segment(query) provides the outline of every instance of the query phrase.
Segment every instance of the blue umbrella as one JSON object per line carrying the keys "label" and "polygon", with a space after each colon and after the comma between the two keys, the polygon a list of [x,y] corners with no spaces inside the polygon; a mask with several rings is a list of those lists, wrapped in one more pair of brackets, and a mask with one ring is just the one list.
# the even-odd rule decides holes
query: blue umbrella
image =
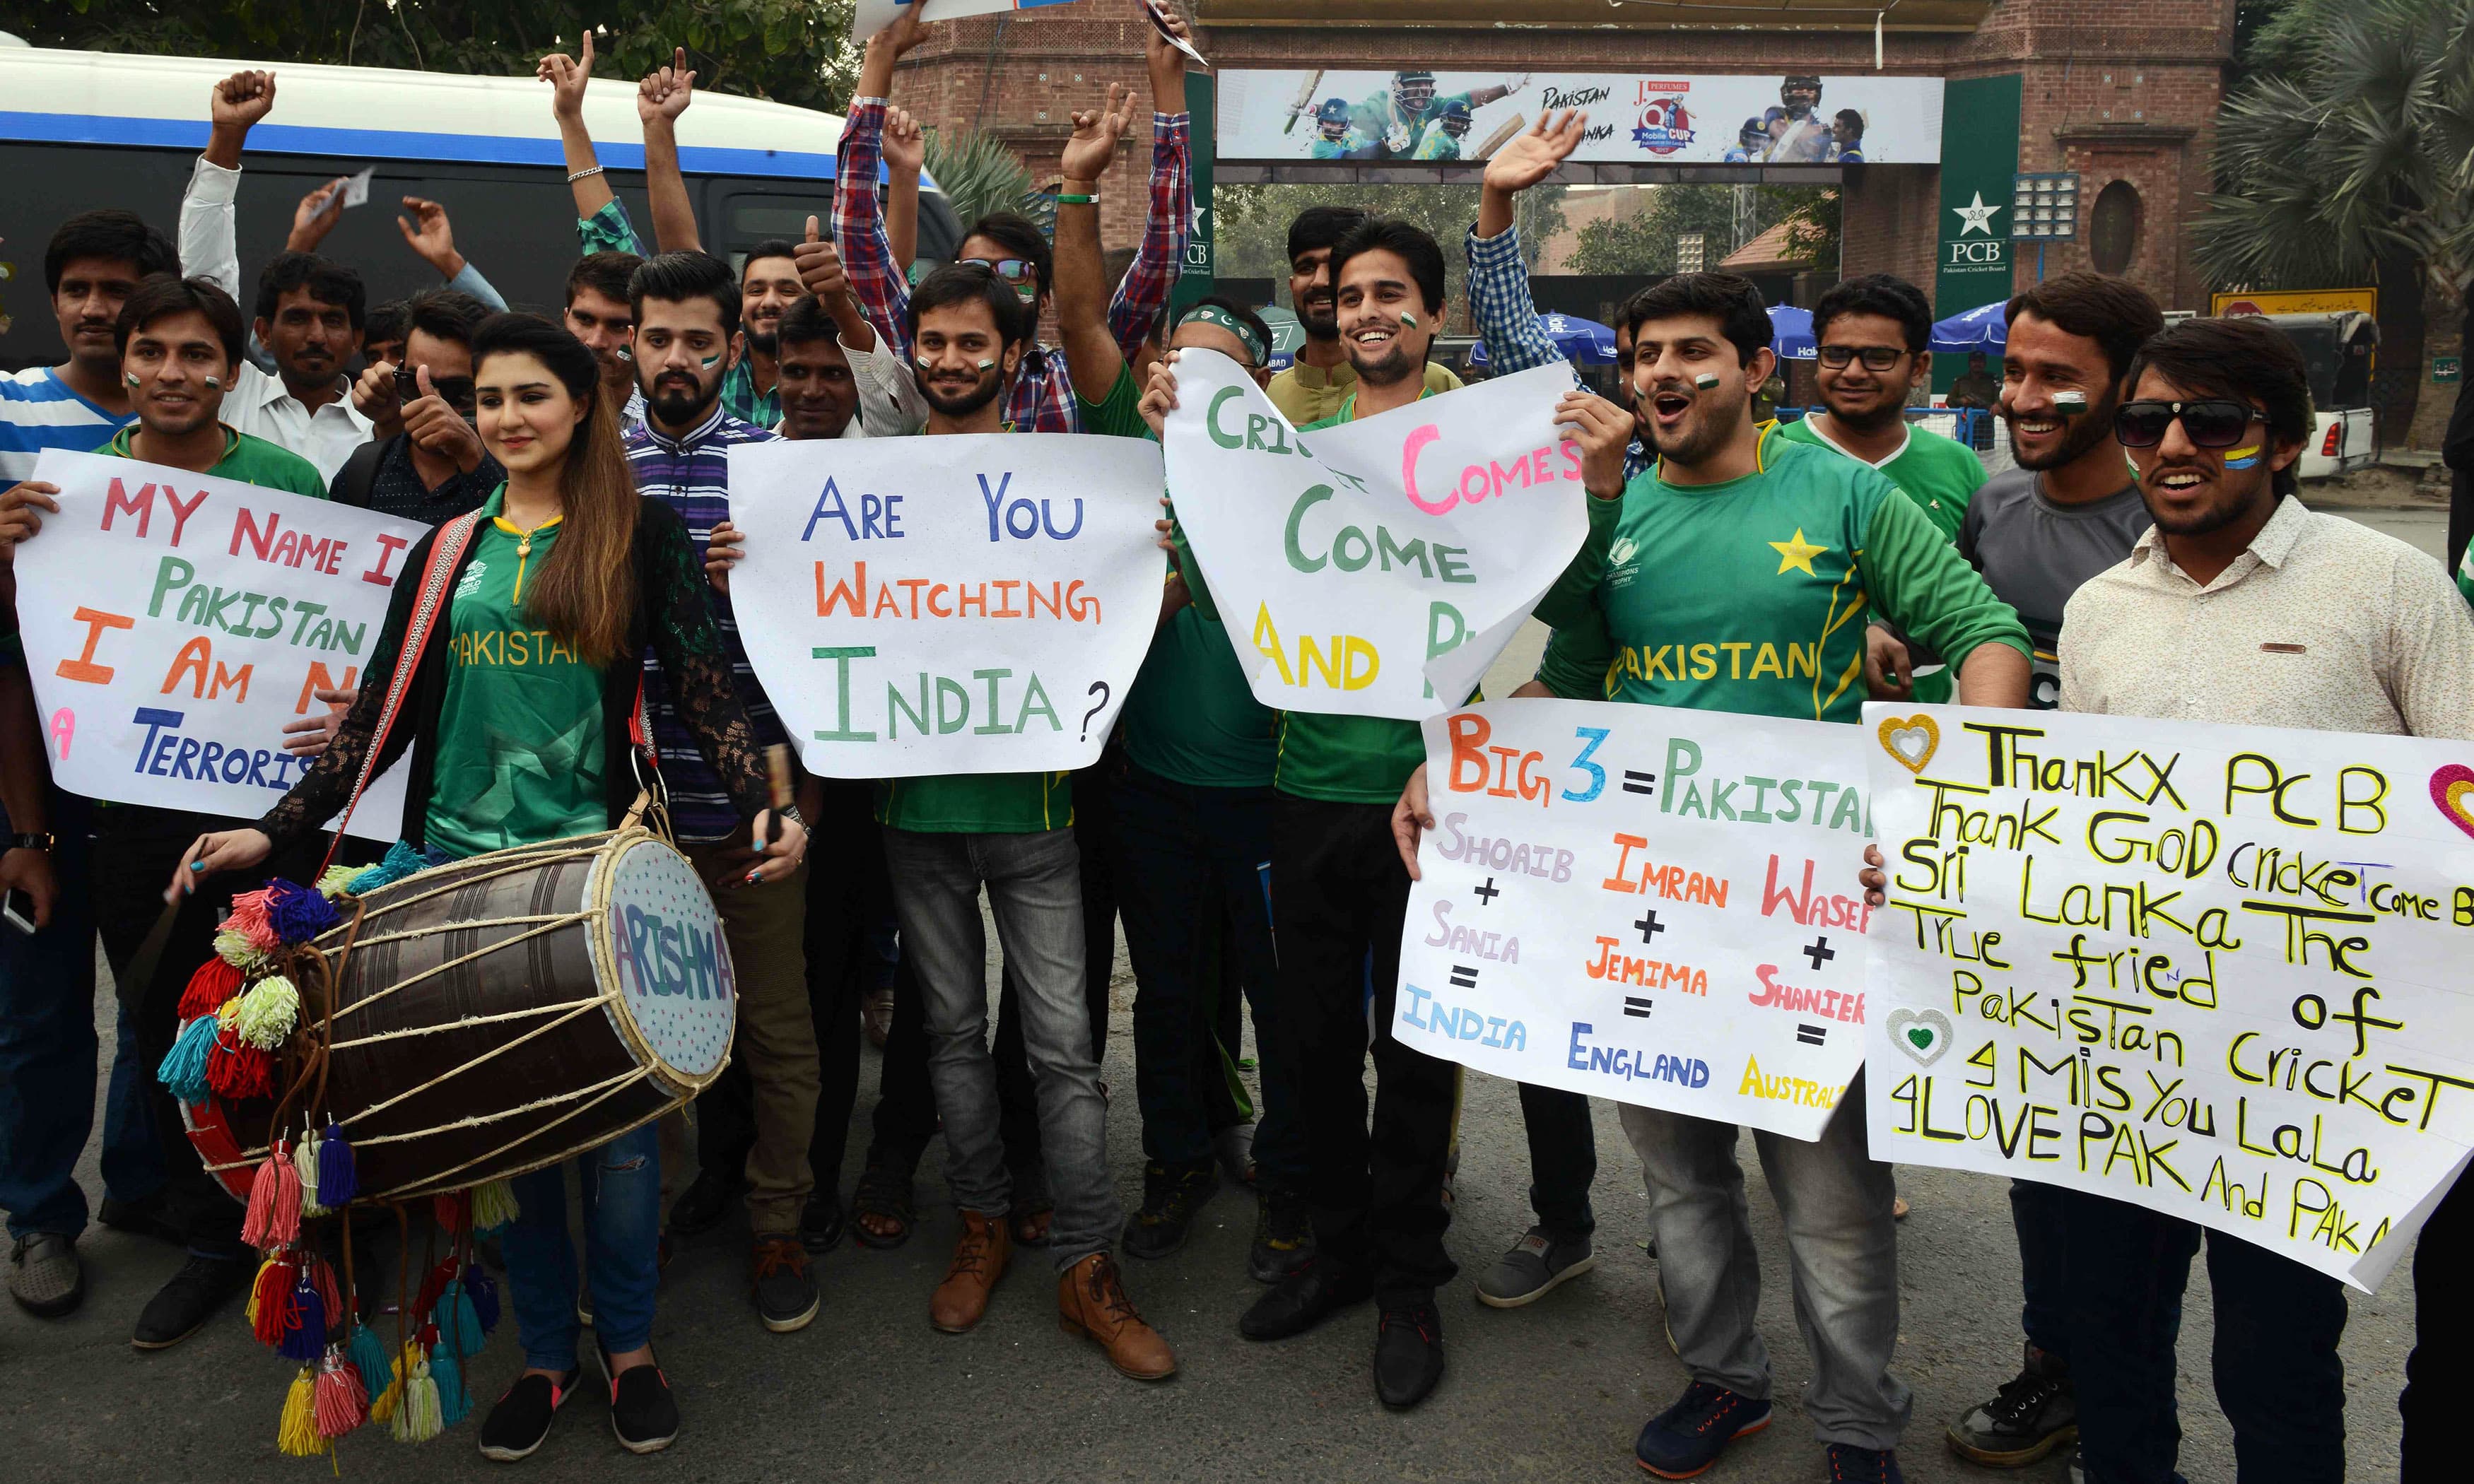
{"label": "blue umbrella", "polygon": [[1817,352],[1809,310],[1790,305],[1776,305],[1767,309],[1775,331],[1772,347],[1776,356],[1783,360],[1813,360]]}
{"label": "blue umbrella", "polygon": [[[1612,365],[1615,360],[1614,336],[1610,326],[1576,317],[1559,314],[1541,314],[1537,317],[1540,326],[1555,343],[1560,352],[1569,359],[1584,365]],[[1470,347],[1469,365],[1483,367],[1489,364],[1485,345],[1481,340]]]}
{"label": "blue umbrella", "polygon": [[2006,343],[2005,301],[1994,301],[1934,323],[1928,347],[1936,353],[2001,352]]}

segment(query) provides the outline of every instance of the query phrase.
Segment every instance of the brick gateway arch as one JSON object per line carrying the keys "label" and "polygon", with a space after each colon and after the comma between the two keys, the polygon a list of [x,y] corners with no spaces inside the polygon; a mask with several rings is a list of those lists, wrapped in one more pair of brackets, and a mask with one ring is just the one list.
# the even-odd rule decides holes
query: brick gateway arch
{"label": "brick gateway arch", "polygon": [[[1875,7],[1805,0],[1195,0],[1201,47],[1224,75],[1249,69],[1557,74],[1880,76],[1947,79],[1943,162],[1801,168],[1803,180],[1837,178],[1844,196],[1844,273],[1894,272],[1935,293],[1938,315],[2000,299],[2034,278],[2037,251],[1995,231],[1969,232],[1954,208],[1977,199],[1959,184],[1999,180],[1980,202],[2008,207],[2010,171],[2074,172],[2080,177],[2080,235],[2044,250],[2047,274],[2095,266],[2131,277],[2170,308],[2206,310],[2206,283],[2192,262],[2185,225],[2198,210],[2233,40],[2234,0],[2163,7],[2148,0],[1895,0]],[[1039,176],[1051,174],[1075,109],[1109,80],[1132,81],[1146,23],[1138,0],[1081,0],[1070,5],[953,22],[905,60],[894,98],[932,124],[986,130],[1008,141]],[[1130,247],[1140,233],[1141,192],[1114,191],[1103,203],[1103,229],[1110,246]],[[1741,172],[1596,166],[1594,180],[1743,179]],[[1306,175],[1231,163],[1221,179],[1305,179]],[[1474,167],[1423,166],[1416,179],[1475,179]]]}

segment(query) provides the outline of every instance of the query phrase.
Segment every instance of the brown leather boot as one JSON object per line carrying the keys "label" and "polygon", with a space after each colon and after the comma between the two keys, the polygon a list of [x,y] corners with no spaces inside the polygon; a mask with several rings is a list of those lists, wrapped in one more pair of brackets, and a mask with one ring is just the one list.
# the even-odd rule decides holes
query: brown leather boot
{"label": "brown leather boot", "polygon": [[934,1328],[947,1333],[962,1333],[976,1327],[984,1316],[992,1290],[1008,1267],[1012,1244],[1004,1218],[963,1211],[964,1230],[957,1243],[950,1270],[932,1297],[930,1318]]}
{"label": "brown leather boot", "polygon": [[1085,1335],[1100,1345],[1112,1365],[1127,1376],[1145,1381],[1163,1380],[1176,1374],[1177,1360],[1168,1343],[1138,1315],[1126,1293],[1121,1273],[1110,1255],[1103,1251],[1079,1260],[1060,1278],[1058,1292],[1060,1328]]}

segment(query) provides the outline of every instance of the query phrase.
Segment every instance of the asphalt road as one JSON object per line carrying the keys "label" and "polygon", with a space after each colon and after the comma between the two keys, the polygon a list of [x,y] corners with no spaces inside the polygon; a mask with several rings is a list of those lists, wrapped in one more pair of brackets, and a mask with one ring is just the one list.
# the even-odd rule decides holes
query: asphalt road
{"label": "asphalt road", "polygon": [[[1610,1105],[1598,1104],[1600,1267],[1530,1308],[1501,1313],[1472,1303],[1470,1281],[1526,1224],[1527,1154],[1512,1085],[1470,1074],[1451,1247],[1464,1274],[1443,1296],[1450,1369],[1436,1397],[1414,1414],[1386,1413],[1370,1391],[1373,1315],[1362,1308],[1286,1345],[1253,1346],[1235,1335],[1234,1317],[1260,1290],[1243,1276],[1253,1204],[1244,1192],[1223,1191],[1182,1254],[1128,1268],[1134,1301],[1180,1350],[1180,1376],[1157,1387],[1127,1381],[1053,1323],[1054,1278],[1032,1254],[1004,1281],[987,1323],[966,1337],[932,1331],[925,1307],[958,1227],[932,1154],[922,1176],[919,1234],[892,1254],[843,1246],[818,1262],[825,1310],[803,1333],[766,1335],[746,1300],[743,1222],[689,1242],[665,1277],[654,1341],[686,1416],[679,1443],[663,1455],[632,1460],[611,1439],[604,1404],[588,1393],[570,1406],[544,1450],[510,1474],[477,1456],[473,1421],[425,1446],[400,1447],[374,1428],[345,1440],[341,1470],[357,1479],[727,1480],[786,1478],[1099,1480],[1616,1480],[1636,1477],[1630,1440],[1686,1382],[1661,1337],[1655,1262],[1646,1256],[1638,1177]],[[148,1355],[127,1344],[135,1313],[181,1258],[169,1246],[92,1227],[82,1241],[91,1292],[73,1317],[41,1323],[0,1304],[0,1479],[140,1481],[327,1477],[325,1463],[281,1458],[273,1443],[289,1367],[249,1337],[238,1304],[180,1349]],[[1902,1465],[1919,1482],[2001,1478],[1954,1460],[1941,1445],[1942,1427],[2017,1369],[2019,1289],[2003,1181],[1911,1167],[1899,1180],[1915,1212],[1902,1227],[1903,1324],[1897,1369],[1916,1395]],[[1794,1400],[1811,1367],[1794,1324],[1780,1222],[1746,1140],[1754,1223],[1769,1278],[1760,1307],[1782,1402],[1777,1422],[1706,1475],[1714,1483],[1820,1480],[1821,1455]],[[2411,1281],[2403,1265],[2378,1296],[2356,1296],[2344,1344],[2353,1478],[2391,1477],[2398,1441],[2394,1400],[2413,1335]],[[2233,1479],[2230,1434],[2210,1394],[2211,1303],[2203,1261],[2193,1272],[2180,1342],[2184,1473],[2196,1484]],[[1119,1090],[1109,1118],[1111,1155],[1128,1209],[1139,1199],[1138,1123],[1131,1093],[1130,979],[1120,960],[1104,1077]],[[476,1396],[492,1397],[521,1366],[509,1323],[472,1365]],[[2440,516],[2404,511],[2372,521],[2436,551]],[[1490,694],[1525,673],[1540,638],[1534,628],[1499,664]],[[2014,1476],[2045,1484],[2064,1477],[2058,1458]],[[101,1192],[91,1146],[80,1176],[91,1197]],[[111,1045],[109,994],[100,998],[104,1046]]]}

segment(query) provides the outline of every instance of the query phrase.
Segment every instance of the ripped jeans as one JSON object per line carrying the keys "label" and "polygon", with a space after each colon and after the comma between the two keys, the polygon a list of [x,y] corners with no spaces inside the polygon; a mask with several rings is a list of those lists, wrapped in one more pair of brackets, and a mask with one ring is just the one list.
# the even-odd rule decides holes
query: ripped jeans
{"label": "ripped jeans", "polygon": [[647,1344],[654,1315],[661,1199],[657,1124],[649,1123],[570,1161],[519,1176],[510,1183],[521,1209],[502,1240],[512,1306],[527,1366],[563,1373],[576,1368],[578,1272],[575,1250],[569,1236],[566,1171],[571,1163],[584,1183],[585,1278],[589,1281],[596,1336],[607,1352],[623,1353]]}

